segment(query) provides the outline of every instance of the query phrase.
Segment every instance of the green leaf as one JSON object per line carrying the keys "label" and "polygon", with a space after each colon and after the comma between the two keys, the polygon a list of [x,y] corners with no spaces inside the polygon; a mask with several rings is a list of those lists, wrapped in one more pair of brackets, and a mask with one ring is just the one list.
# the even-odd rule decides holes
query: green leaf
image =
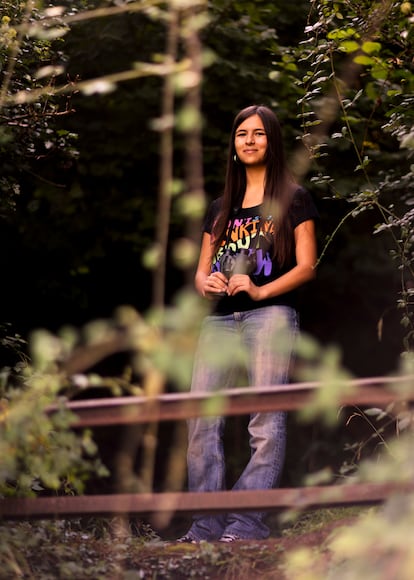
{"label": "green leaf", "polygon": [[370,57],[365,55],[358,55],[353,59],[356,64],[366,65],[365,66],[373,65],[375,61]]}
{"label": "green leaf", "polygon": [[357,167],[355,168],[355,172],[356,171],[363,169],[368,166],[371,161],[371,160],[368,156],[364,156],[364,157],[361,164],[357,165]]}
{"label": "green leaf", "polygon": [[386,80],[388,76],[388,70],[386,66],[382,63],[378,63],[372,68],[371,73],[374,78],[378,80]]}
{"label": "green leaf", "polygon": [[349,28],[330,31],[327,35],[327,38],[331,40],[340,40],[353,37],[354,36],[358,36],[355,29],[350,27],[347,27]]}
{"label": "green leaf", "polygon": [[359,45],[356,41],[350,40],[348,41],[343,41],[339,46],[339,50],[346,53],[350,53],[359,50],[360,46]]}
{"label": "green leaf", "polygon": [[377,42],[367,41],[362,44],[362,49],[366,54],[370,54],[377,53],[381,50],[381,44]]}

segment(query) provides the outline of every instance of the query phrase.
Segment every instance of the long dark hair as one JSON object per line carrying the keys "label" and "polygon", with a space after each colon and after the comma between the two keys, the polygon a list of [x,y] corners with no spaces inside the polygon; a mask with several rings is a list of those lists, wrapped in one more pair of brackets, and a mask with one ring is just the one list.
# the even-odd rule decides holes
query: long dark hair
{"label": "long dark hair", "polygon": [[225,235],[228,224],[234,209],[241,207],[247,183],[245,166],[236,158],[235,143],[235,136],[238,126],[248,118],[256,114],[261,118],[267,137],[267,148],[265,158],[266,169],[265,176],[264,205],[264,212],[273,215],[275,225],[274,229],[273,258],[277,260],[281,266],[291,258],[293,250],[293,233],[290,221],[285,218],[291,202],[293,193],[297,186],[289,174],[287,168],[280,124],[276,114],[270,109],[263,105],[252,105],[241,110],[234,119],[230,137],[224,189],[221,204],[221,211],[213,226],[212,241],[214,248],[214,254],[218,250]]}

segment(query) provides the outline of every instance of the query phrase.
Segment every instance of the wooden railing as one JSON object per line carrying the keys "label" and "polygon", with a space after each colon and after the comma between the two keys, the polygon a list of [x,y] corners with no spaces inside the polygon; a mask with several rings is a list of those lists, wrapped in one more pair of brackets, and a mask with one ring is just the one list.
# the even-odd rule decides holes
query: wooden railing
{"label": "wooden railing", "polygon": [[[200,493],[191,492],[122,494],[0,499],[0,517],[7,519],[23,519],[53,517],[72,517],[90,514],[105,516],[117,514],[146,515],[164,513],[180,513],[261,510],[269,511],[289,508],[308,509],[317,507],[359,504],[376,504],[382,502],[394,492],[405,493],[414,491],[414,482],[406,483],[363,483],[348,485],[333,485],[253,491],[227,491]],[[77,428],[154,422],[170,420],[182,420],[206,414],[210,408],[219,409],[221,415],[242,415],[252,412],[282,410],[290,411],[299,409],[310,402],[321,387],[319,383],[314,382],[256,388],[240,388],[216,392],[213,406],[211,396],[186,393],[170,393],[149,398],[145,396],[110,398],[68,402],[64,405],[75,414],[73,428]],[[392,402],[402,400],[406,403],[414,401],[414,376],[357,379],[343,382],[338,406],[386,406]],[[405,388],[403,397],[397,394],[402,384],[412,388]],[[57,407],[50,407],[46,412],[53,413]]]}

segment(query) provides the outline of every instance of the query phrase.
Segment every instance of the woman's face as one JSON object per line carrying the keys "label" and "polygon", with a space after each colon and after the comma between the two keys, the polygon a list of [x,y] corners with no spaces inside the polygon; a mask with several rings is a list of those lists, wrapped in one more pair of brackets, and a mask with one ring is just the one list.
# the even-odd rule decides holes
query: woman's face
{"label": "woman's face", "polygon": [[237,156],[243,164],[252,166],[257,165],[264,165],[265,154],[267,149],[267,136],[261,118],[256,114],[248,118],[240,124],[236,130],[234,142]]}

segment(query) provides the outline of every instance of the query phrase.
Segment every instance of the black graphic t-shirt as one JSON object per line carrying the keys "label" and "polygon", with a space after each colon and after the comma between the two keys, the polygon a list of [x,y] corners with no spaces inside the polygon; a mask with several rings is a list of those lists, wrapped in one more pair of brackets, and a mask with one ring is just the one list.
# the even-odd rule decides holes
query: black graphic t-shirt
{"label": "black graphic t-shirt", "polygon": [[[222,243],[212,262],[212,271],[221,271],[229,277],[233,273],[247,273],[257,286],[264,285],[276,279],[295,266],[295,260],[281,268],[276,260],[272,260],[273,250],[273,238],[274,222],[271,215],[261,215],[262,205],[249,208],[240,208],[233,213],[229,222],[225,238]],[[252,300],[247,293],[243,292],[231,297],[226,295],[218,297],[213,306],[214,313],[221,314],[227,314],[249,310],[270,305],[288,305],[296,308],[295,290],[282,295],[259,301]],[[296,228],[301,222],[318,218],[318,212],[309,192],[303,188],[298,188],[295,193],[286,219],[291,220],[292,228]],[[203,231],[211,234],[214,222],[220,209],[221,197],[211,203],[206,215]]]}

